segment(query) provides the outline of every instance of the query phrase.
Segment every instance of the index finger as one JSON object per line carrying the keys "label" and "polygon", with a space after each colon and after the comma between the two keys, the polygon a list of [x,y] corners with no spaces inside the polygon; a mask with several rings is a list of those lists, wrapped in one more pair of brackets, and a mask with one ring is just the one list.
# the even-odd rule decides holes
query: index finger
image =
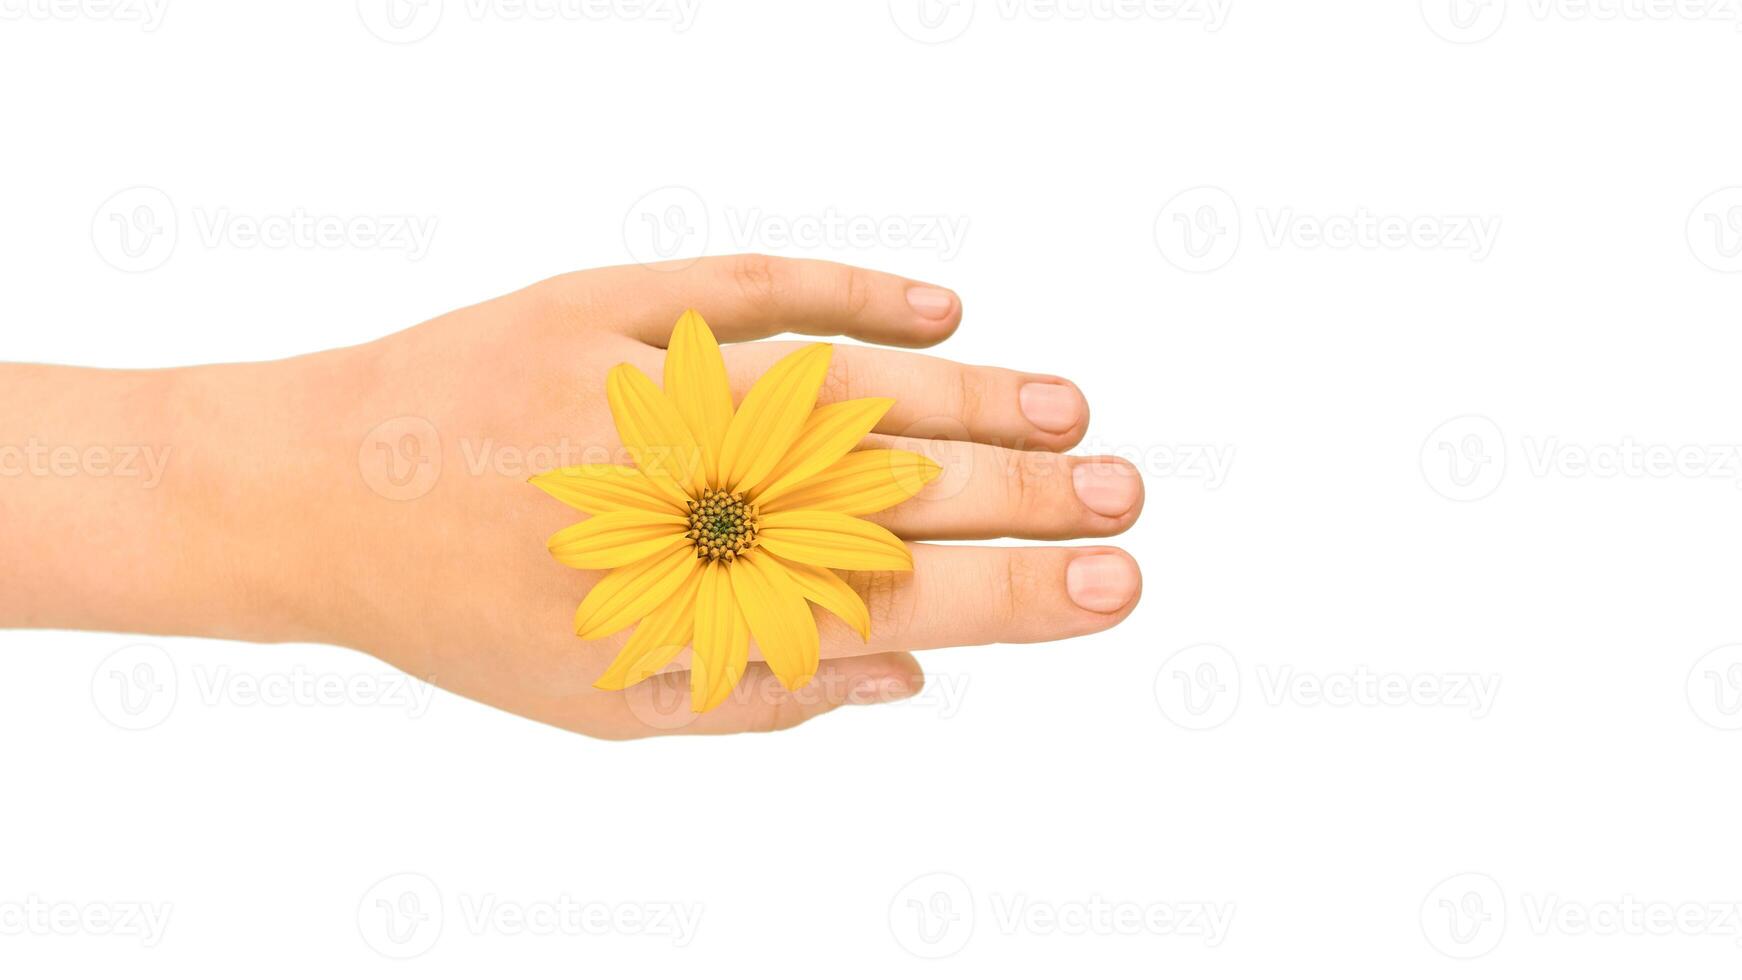
{"label": "index finger", "polygon": [[932,346],[952,334],[961,320],[962,306],[955,292],[929,283],[829,261],[747,254],[700,259],[683,263],[623,266],[558,277],[558,288],[574,287],[589,305],[600,306],[610,319],[606,327],[663,348],[678,317],[688,308],[701,312],[721,342],[753,340],[787,332],[821,336],[842,335],[873,343],[905,347]]}

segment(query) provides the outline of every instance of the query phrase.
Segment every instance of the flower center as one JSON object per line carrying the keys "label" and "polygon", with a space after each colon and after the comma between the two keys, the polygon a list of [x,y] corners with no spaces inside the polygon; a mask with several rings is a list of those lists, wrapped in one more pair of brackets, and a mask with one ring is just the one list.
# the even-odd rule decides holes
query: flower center
{"label": "flower center", "polygon": [[747,552],[755,545],[758,516],[755,506],[745,502],[741,493],[710,489],[703,492],[700,499],[688,501],[688,531],[686,536],[693,541],[698,559],[706,562],[719,561],[730,562]]}

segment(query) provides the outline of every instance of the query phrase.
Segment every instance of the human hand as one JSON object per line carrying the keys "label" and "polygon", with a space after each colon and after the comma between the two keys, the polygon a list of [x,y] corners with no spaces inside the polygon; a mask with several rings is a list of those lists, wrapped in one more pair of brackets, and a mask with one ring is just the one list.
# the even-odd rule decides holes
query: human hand
{"label": "human hand", "polygon": [[[182,460],[165,485],[202,515],[190,551],[189,576],[231,571],[221,591],[230,627],[178,621],[167,630],[330,642],[362,650],[455,693],[575,731],[608,738],[786,728],[843,704],[896,700],[918,691],[923,679],[910,650],[1057,639],[1107,629],[1131,612],[1141,587],[1137,565],[1119,549],[912,545],[913,572],[844,573],[872,615],[868,641],[830,614],[818,612],[822,663],[811,685],[789,693],[756,661],[726,703],[703,715],[690,712],[683,655],[665,672],[618,692],[592,686],[630,632],[588,642],[574,636],[574,608],[604,573],[569,569],[552,560],[544,541],[580,516],[525,482],[535,472],[578,462],[627,462],[607,407],[605,375],[623,361],[659,379],[671,326],[686,306],[702,310],[722,343],[735,401],[775,361],[800,345],[758,340],[785,330],[908,347],[934,345],[954,332],[962,313],[954,293],[893,276],[824,262],[737,255],[670,268],[632,266],[570,273],[363,345],[273,364],[196,369],[170,386],[171,416],[183,419]],[[869,518],[907,541],[996,538],[1062,539],[1111,535],[1130,527],[1142,505],[1137,470],[1120,459],[1059,456],[1083,437],[1089,410],[1077,388],[1051,375],[977,367],[876,347],[836,346],[818,403],[878,395],[896,400],[867,445],[909,449],[940,462],[942,475],[915,498]]]}

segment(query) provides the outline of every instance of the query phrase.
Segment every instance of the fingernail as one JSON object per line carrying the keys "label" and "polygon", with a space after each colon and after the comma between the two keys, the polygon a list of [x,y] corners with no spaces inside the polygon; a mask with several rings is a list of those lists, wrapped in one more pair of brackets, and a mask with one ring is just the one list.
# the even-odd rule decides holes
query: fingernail
{"label": "fingernail", "polygon": [[954,295],[951,291],[941,288],[925,286],[913,286],[906,291],[906,298],[911,308],[921,316],[930,319],[940,319],[946,317],[954,307]]}
{"label": "fingernail", "polygon": [[1126,606],[1136,594],[1140,580],[1138,569],[1132,559],[1123,554],[1084,555],[1071,561],[1067,567],[1066,585],[1068,594],[1073,602],[1086,610],[1099,613],[1112,613]]}
{"label": "fingernail", "polygon": [[1097,514],[1107,517],[1118,517],[1128,513],[1138,500],[1141,488],[1140,480],[1134,469],[1126,463],[1098,462],[1086,462],[1075,465],[1072,476],[1075,491],[1082,503]]}
{"label": "fingernail", "polygon": [[1080,402],[1076,391],[1068,385],[1036,382],[1024,385],[1020,390],[1019,399],[1022,412],[1032,424],[1048,432],[1061,433],[1071,430],[1077,423],[1080,417]]}

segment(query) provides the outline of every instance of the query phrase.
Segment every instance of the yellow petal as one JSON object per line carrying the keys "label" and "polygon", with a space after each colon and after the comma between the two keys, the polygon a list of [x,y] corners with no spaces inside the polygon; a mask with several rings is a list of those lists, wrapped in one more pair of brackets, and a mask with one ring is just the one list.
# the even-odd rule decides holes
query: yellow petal
{"label": "yellow petal", "polygon": [[682,513],[681,508],[651,480],[635,468],[606,464],[587,464],[560,468],[533,476],[529,481],[556,499],[586,513],[595,514],[624,510]]}
{"label": "yellow petal", "polygon": [[726,489],[747,490],[761,482],[778,464],[802,428],[811,411],[828,367],[832,346],[825,344],[810,344],[781,359],[753,385],[738,408],[727,431],[720,459],[721,485]]}
{"label": "yellow petal", "polygon": [[749,627],[734,597],[728,572],[718,562],[706,564],[701,571],[697,599],[691,675],[692,711],[699,713],[710,711],[724,700],[738,683],[747,666],[750,637]]}
{"label": "yellow petal", "polygon": [[731,392],[720,347],[707,324],[695,310],[686,310],[675,325],[667,351],[664,370],[664,390],[702,450],[705,477],[711,484],[719,481],[718,459],[733,413]]}
{"label": "yellow petal", "polygon": [[819,658],[819,637],[808,603],[790,577],[773,558],[753,551],[729,565],[733,591],[763,658],[786,689],[797,690],[809,682],[816,672]]}
{"label": "yellow petal", "polygon": [[840,402],[818,408],[811,413],[796,439],[776,466],[757,488],[754,498],[759,502],[775,499],[785,490],[834,464],[858,445],[895,402],[889,398],[865,398]]}
{"label": "yellow petal", "polygon": [[627,364],[619,364],[610,371],[607,381],[607,396],[619,436],[641,471],[655,481],[669,483],[692,497],[700,493],[704,468],[700,448],[673,404],[639,369]]}
{"label": "yellow petal", "polygon": [[692,639],[695,623],[696,597],[702,576],[697,573],[690,575],[676,593],[643,620],[610,666],[593,686],[603,690],[620,690],[647,679],[669,663]]}
{"label": "yellow petal", "polygon": [[870,625],[870,616],[865,602],[851,586],[827,568],[787,561],[770,554],[769,558],[780,565],[792,579],[804,598],[830,611],[868,640]]}
{"label": "yellow petal", "polygon": [[830,568],[856,570],[912,570],[912,559],[907,547],[886,529],[861,519],[834,512],[809,510],[805,511],[783,511],[762,516],[758,545],[776,555],[791,561]]}
{"label": "yellow petal", "polygon": [[674,544],[686,543],[687,520],[683,516],[625,509],[598,515],[557,532],[546,543],[553,557],[571,567],[585,569],[618,568],[667,550]]}
{"label": "yellow petal", "polygon": [[865,450],[850,453],[823,471],[775,496],[757,499],[759,509],[771,513],[787,510],[826,510],[852,515],[861,515],[884,510],[908,499],[941,473],[941,465],[922,455],[900,450]]}
{"label": "yellow petal", "polygon": [[679,590],[689,576],[697,572],[699,563],[688,540],[668,550],[613,570],[591,589],[578,608],[575,617],[576,633],[584,639],[597,639],[618,632],[650,613]]}

